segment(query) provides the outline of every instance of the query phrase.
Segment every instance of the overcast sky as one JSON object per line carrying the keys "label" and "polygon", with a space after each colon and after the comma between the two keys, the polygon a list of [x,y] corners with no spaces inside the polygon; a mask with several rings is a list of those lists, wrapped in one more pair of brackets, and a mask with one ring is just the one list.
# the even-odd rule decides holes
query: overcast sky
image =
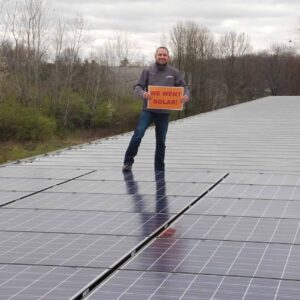
{"label": "overcast sky", "polygon": [[[111,36],[113,32],[124,31],[131,34],[137,47],[145,53],[153,52],[154,48],[160,44],[163,34],[167,35],[172,27],[179,21],[195,21],[199,26],[208,28],[216,36],[228,31],[243,32],[249,35],[254,50],[265,49],[274,43],[283,43],[288,44],[290,40],[296,43],[297,27],[300,28],[300,0],[225,0],[221,1],[213,0],[83,0],[48,0],[52,8],[61,15],[72,18],[80,13],[92,31],[92,45],[98,45]],[[300,30],[297,35],[300,37]]]}

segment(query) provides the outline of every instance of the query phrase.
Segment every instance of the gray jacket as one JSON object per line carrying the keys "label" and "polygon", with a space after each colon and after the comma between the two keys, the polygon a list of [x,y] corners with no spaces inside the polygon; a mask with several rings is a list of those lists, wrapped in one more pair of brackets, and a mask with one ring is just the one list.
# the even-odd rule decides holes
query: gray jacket
{"label": "gray jacket", "polygon": [[155,63],[150,66],[142,71],[140,78],[134,86],[134,94],[139,98],[143,99],[143,109],[146,110],[158,113],[169,113],[169,110],[156,110],[147,109],[147,100],[143,98],[144,91],[148,91],[148,85],[161,86],[167,86],[184,87],[184,95],[190,96],[188,87],[177,69],[169,65],[161,66]]}

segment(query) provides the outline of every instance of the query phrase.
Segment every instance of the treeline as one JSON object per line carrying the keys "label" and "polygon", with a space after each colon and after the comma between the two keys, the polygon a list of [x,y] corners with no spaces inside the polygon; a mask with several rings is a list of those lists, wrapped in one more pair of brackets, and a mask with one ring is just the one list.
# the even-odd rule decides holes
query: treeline
{"label": "treeline", "polygon": [[208,29],[199,27],[196,23],[192,22],[184,23],[179,22],[172,29],[170,33],[170,44],[174,54],[174,63],[185,75],[185,80],[190,84],[193,100],[189,106],[189,114],[200,113],[270,95],[300,95],[300,57],[293,46],[281,45],[271,45],[269,50],[257,52],[253,52],[249,39],[245,33],[228,32],[216,40],[214,36]]}
{"label": "treeline", "polygon": [[128,59],[133,56],[137,65],[142,64],[138,53],[132,49],[126,34],[116,34],[112,39],[107,41],[104,46],[91,52],[88,59],[82,60],[81,56],[82,50],[88,42],[88,32],[81,16],[68,21],[56,16],[55,21],[51,28],[47,20],[46,0],[14,0],[2,2],[1,19],[4,23],[0,45],[0,140],[4,141],[9,139],[26,140],[38,140],[45,139],[54,134],[76,129],[91,129],[107,127],[119,128],[123,131],[131,129],[140,109],[139,103],[132,100],[131,87],[141,69],[131,64],[130,69]]}
{"label": "treeline", "polygon": [[[57,17],[55,24],[56,28],[50,35],[43,1],[27,0],[16,1],[12,11],[5,11],[2,7],[2,19],[6,21],[0,45],[0,140],[42,140],[60,132],[77,129],[118,128],[123,131],[132,129],[138,116],[141,105],[140,101],[134,101],[132,94],[132,86],[136,80],[144,64],[144,60],[134,47],[128,35],[118,33],[96,51],[91,52],[88,59],[81,60],[81,50],[86,45],[88,33],[82,19],[77,17],[69,23]],[[281,45],[272,45],[269,50],[258,53],[253,52],[247,36],[243,33],[230,32],[217,39],[208,29],[199,27],[195,22],[183,23],[178,22],[170,31],[169,45],[173,55],[171,63],[179,68],[191,89],[192,100],[185,111],[173,114],[173,119],[212,110],[269,95],[299,95],[300,85],[300,58],[293,47]]]}

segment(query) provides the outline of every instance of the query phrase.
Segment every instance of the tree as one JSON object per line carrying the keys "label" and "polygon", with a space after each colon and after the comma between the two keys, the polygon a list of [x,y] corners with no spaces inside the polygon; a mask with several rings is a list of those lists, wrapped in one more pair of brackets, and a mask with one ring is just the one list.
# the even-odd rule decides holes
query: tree
{"label": "tree", "polygon": [[223,76],[225,84],[227,89],[226,96],[228,104],[234,104],[238,101],[240,96],[239,89],[243,89],[246,85],[245,75],[245,71],[244,63],[243,59],[247,53],[250,53],[251,48],[250,44],[249,39],[245,33],[228,32],[224,34],[219,41],[219,55],[223,62],[222,71]]}
{"label": "tree", "polygon": [[282,94],[283,85],[286,78],[292,79],[288,76],[287,66],[289,57],[295,57],[296,53],[294,48],[283,45],[273,44],[270,48],[270,53],[265,54],[264,65],[264,71],[265,78],[272,95],[276,96],[277,95]]}
{"label": "tree", "polygon": [[78,16],[69,22],[65,23],[59,22],[57,29],[57,38],[55,39],[56,59],[55,63],[57,64],[56,68],[56,72],[58,72],[59,65],[61,65],[64,71],[64,78],[62,78],[62,83],[59,89],[58,103],[62,103],[63,99],[66,101],[63,115],[63,126],[66,127],[68,122],[68,118],[71,98],[70,98],[72,87],[73,80],[75,73],[75,65],[80,59],[80,52],[84,39],[83,33],[85,28],[84,20],[83,20],[82,16]]}
{"label": "tree", "polygon": [[36,105],[41,106],[40,67],[42,62],[46,57],[46,37],[45,32],[47,28],[47,24],[46,20],[47,14],[47,5],[45,0],[13,0],[7,2],[5,14],[5,21],[7,30],[13,38],[15,51],[14,52],[14,60],[12,69],[13,69],[15,77],[15,83],[19,93],[20,100],[27,105],[33,101]]}
{"label": "tree", "polygon": [[2,86],[4,79],[7,74],[7,70],[6,65],[4,61],[3,57],[0,56],[0,101],[1,103],[2,93]]}
{"label": "tree", "polygon": [[[2,83],[7,71],[6,66],[1,49],[0,52],[0,102],[1,100],[1,87]],[[3,14],[4,0],[0,1],[0,17],[3,21]],[[3,32],[0,40],[1,44],[0,45],[2,45],[5,37],[5,29],[4,32]],[[0,32],[2,32],[1,27],[0,28]]]}
{"label": "tree", "polygon": [[191,85],[191,90],[193,101],[191,104],[194,112],[207,111],[212,102],[211,95],[208,83],[210,79],[210,71],[212,68],[211,62],[215,51],[215,44],[213,36],[208,29],[199,27],[195,22],[185,22],[187,23],[178,22],[173,28],[170,33],[171,47],[174,54],[174,62],[180,71],[184,73],[184,78],[187,84]]}

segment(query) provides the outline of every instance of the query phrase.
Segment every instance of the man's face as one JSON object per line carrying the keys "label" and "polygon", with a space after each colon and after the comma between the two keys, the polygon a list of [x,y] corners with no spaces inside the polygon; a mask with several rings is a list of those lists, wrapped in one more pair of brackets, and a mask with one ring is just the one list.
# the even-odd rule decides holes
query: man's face
{"label": "man's face", "polygon": [[159,48],[156,53],[155,58],[157,63],[163,65],[167,64],[169,60],[169,55],[167,50],[162,48]]}

